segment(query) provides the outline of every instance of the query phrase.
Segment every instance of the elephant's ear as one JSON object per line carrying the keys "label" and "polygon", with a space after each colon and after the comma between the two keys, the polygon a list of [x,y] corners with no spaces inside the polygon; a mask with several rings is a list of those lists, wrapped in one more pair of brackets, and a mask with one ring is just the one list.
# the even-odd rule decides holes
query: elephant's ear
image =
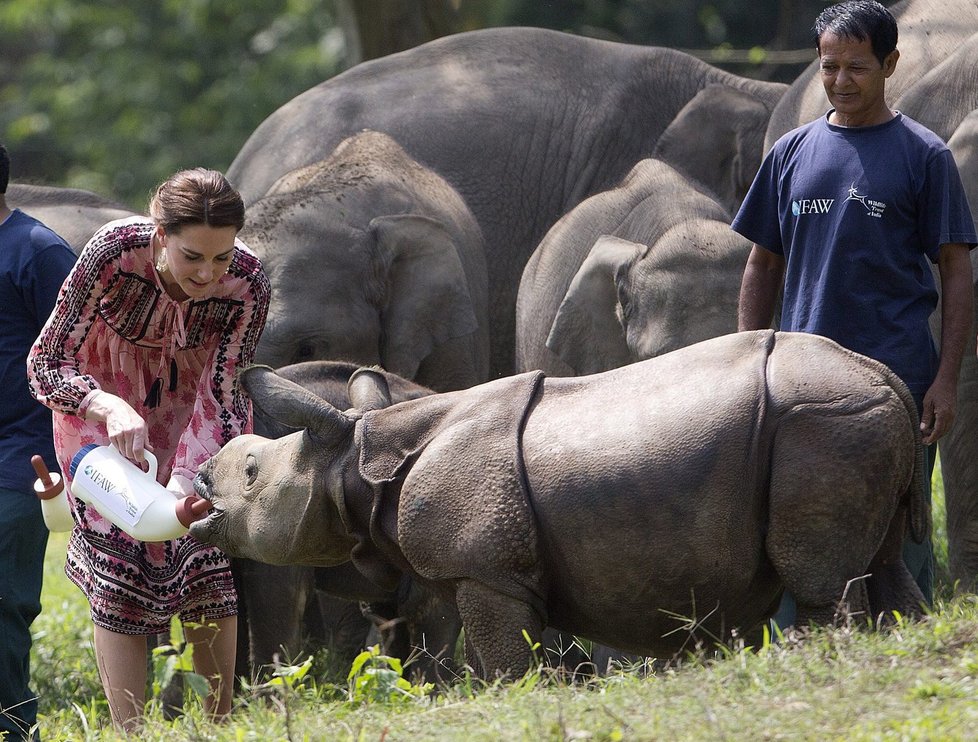
{"label": "elephant's ear", "polygon": [[554,319],[546,346],[580,375],[594,373],[628,364],[632,359],[618,314],[618,296],[616,278],[620,269],[627,268],[647,253],[647,246],[612,236],[605,235],[598,238],[573,279]]}
{"label": "elephant's ear", "polygon": [[353,407],[363,412],[386,408],[391,405],[391,395],[388,383],[383,374],[376,369],[364,367],[359,369],[352,374],[348,382],[348,393]]}
{"label": "elephant's ear", "polygon": [[329,445],[352,433],[353,421],[327,402],[301,386],[276,374],[271,367],[260,365],[253,365],[242,370],[239,376],[240,382],[256,408],[263,415],[267,416],[292,429],[305,429]]}
{"label": "elephant's ear", "polygon": [[[727,85],[713,84],[704,88],[685,105],[658,139],[652,156],[667,163],[714,196],[727,212],[736,213],[760,164],[763,148],[763,139],[771,111],[765,100]],[[728,220],[727,214],[722,214],[719,219]]]}
{"label": "elephant's ear", "polygon": [[389,293],[383,316],[384,339],[381,350],[382,365],[387,370],[409,379],[414,378],[421,363],[434,349],[452,339],[471,334],[478,329],[478,322],[463,266],[453,239],[441,223],[431,218],[415,215],[378,216],[369,223],[374,234],[379,253],[390,267],[388,274]]}

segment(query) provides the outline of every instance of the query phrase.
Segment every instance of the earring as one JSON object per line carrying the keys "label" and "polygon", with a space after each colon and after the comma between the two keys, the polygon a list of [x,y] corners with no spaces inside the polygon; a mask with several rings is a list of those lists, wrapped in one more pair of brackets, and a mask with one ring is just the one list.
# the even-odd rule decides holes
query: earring
{"label": "earring", "polygon": [[160,248],[161,249],[158,257],[156,261],[155,266],[156,270],[160,273],[166,272],[167,268],[167,264],[166,261],[167,255],[165,246]]}

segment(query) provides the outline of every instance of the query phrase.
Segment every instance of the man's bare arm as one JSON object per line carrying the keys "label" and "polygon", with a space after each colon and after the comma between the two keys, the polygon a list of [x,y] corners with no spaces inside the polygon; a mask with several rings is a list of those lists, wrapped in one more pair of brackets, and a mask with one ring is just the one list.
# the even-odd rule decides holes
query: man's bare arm
{"label": "man's bare arm", "polygon": [[950,429],[955,416],[957,387],[962,358],[973,325],[973,279],[968,245],[959,243],[950,243],[941,246],[938,263],[941,280],[941,339],[939,367],[934,381],[925,396],[921,424],[925,444],[934,443]]}
{"label": "man's bare arm", "polygon": [[747,262],[742,281],[739,298],[738,315],[738,331],[762,329],[771,327],[778,294],[784,278],[785,258],[754,244]]}

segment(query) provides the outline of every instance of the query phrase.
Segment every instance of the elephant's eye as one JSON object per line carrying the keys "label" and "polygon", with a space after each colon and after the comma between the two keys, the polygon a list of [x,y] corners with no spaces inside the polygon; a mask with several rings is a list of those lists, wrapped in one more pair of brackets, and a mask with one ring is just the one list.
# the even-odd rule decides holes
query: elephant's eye
{"label": "elephant's eye", "polygon": [[293,354],[292,363],[298,363],[313,360],[315,359],[315,348],[313,344],[309,342],[303,341],[297,345]]}
{"label": "elephant's eye", "polygon": [[618,316],[621,321],[627,321],[631,314],[633,309],[633,306],[630,298],[627,293],[619,289],[617,293],[618,303]]}
{"label": "elephant's eye", "polygon": [[258,463],[254,456],[249,454],[246,459],[246,477],[247,479],[246,486],[250,486],[253,485],[257,478],[258,472]]}

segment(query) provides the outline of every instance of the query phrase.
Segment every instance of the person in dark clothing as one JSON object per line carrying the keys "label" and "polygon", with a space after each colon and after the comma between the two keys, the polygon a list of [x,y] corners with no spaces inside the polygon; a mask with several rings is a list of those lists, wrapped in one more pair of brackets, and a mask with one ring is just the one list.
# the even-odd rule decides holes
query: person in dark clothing
{"label": "person in dark clothing", "polygon": [[43,563],[48,536],[39,501],[33,491],[34,472],[30,462],[32,455],[40,454],[53,472],[58,470],[53,445],[51,412],[31,396],[26,373],[26,358],[35,338],[53,309],[60,288],[75,262],[75,255],[64,240],[33,217],[7,206],[6,197],[11,162],[6,148],[0,144],[0,735],[10,740],[39,738],[36,728],[37,700],[29,686],[30,675],[31,625],[40,611]]}

